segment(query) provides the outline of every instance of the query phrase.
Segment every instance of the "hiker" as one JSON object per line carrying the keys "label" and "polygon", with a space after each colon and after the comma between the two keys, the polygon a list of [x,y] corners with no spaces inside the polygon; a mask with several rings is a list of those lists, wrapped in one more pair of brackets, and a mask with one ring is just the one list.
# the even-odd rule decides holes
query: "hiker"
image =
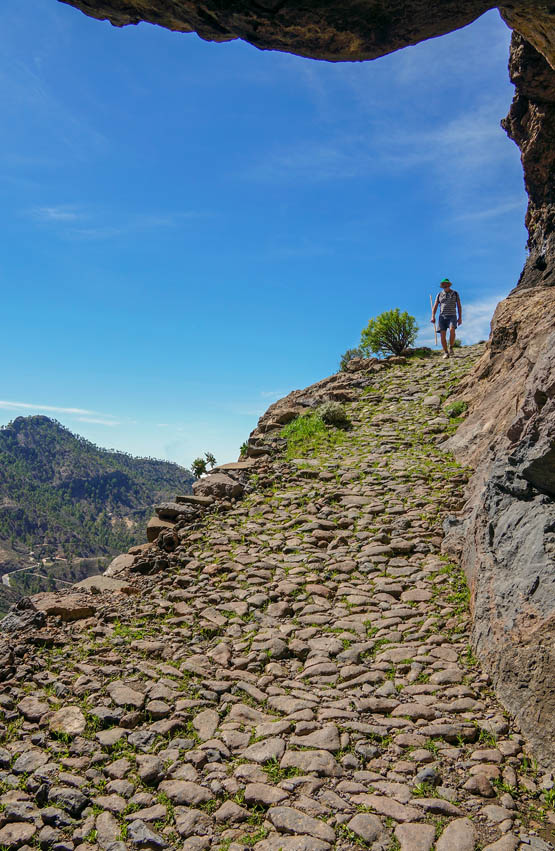
{"label": "hiker", "polygon": [[[458,292],[452,289],[452,283],[447,277],[440,282],[441,291],[438,294],[433,305],[431,321],[435,326],[435,318],[438,305],[440,308],[440,315],[438,321],[438,329],[440,333],[442,347],[444,351],[443,358],[446,359],[454,354],[454,347],[456,331],[456,327],[462,325],[462,310],[460,298]],[[449,348],[447,344],[446,333],[450,327]]]}

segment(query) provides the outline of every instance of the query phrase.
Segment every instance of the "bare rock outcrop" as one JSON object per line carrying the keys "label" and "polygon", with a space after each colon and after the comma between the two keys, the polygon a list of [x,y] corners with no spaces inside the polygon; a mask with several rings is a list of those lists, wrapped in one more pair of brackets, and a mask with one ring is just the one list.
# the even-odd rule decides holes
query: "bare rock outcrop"
{"label": "bare rock outcrop", "polygon": [[501,123],[509,136],[520,148],[526,189],[529,197],[526,224],[529,233],[528,244],[529,254],[519,281],[519,287],[552,286],[555,282],[555,72],[542,55],[535,50],[522,36],[515,32],[512,38],[509,68],[511,80],[515,85],[515,95],[508,115]]}
{"label": "bare rock outcrop", "polygon": [[204,478],[197,481],[193,484],[193,490],[195,495],[208,497],[209,496],[217,498],[235,498],[240,497],[243,493],[243,487],[240,482],[225,473],[211,472]]}
{"label": "bare rock outcrop", "polygon": [[516,289],[496,308],[487,350],[463,389],[462,396],[469,404],[469,417],[448,444],[458,458],[475,467],[462,524],[453,526],[446,546],[458,549],[472,590],[474,619],[473,638],[477,651],[489,669],[501,699],[516,716],[538,752],[551,759],[555,753],[555,687],[553,683],[555,615],[555,289],[555,73],[542,56],[517,33],[513,34],[509,71],[516,88],[514,100],[503,127],[520,147],[529,202],[527,217],[529,256]]}
{"label": "bare rock outcrop", "polygon": [[459,549],[473,596],[473,638],[479,654],[486,664],[500,696],[538,752],[552,759],[555,755],[555,685],[553,681],[555,613],[555,290],[543,288],[518,289],[498,306],[492,324],[492,333],[488,348],[460,395],[469,402],[470,415],[447,444],[459,460],[476,465],[461,525],[453,527],[447,547]]}

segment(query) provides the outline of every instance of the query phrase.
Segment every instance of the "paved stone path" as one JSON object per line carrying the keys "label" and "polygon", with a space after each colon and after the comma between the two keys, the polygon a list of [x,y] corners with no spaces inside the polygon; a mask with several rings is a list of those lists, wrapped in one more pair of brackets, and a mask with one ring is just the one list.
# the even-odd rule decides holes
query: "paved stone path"
{"label": "paved stone path", "polygon": [[439,398],[479,355],[478,346],[462,350],[455,361],[419,360],[378,373],[357,402],[346,406],[354,428],[311,456],[286,461],[283,452],[267,463],[264,489],[253,477],[251,493],[224,512],[210,514],[188,530],[157,576],[134,576],[126,594],[98,594],[94,615],[67,624],[49,619],[49,634],[14,646],[17,672],[0,686],[0,848],[123,851],[127,848],[316,851],[358,848],[447,851],[549,849],[547,828],[555,822],[547,801],[552,780],[523,755],[524,742],[498,704],[469,646],[467,588],[458,568],[441,554],[443,517],[460,508],[467,473],[437,447],[451,426]]}

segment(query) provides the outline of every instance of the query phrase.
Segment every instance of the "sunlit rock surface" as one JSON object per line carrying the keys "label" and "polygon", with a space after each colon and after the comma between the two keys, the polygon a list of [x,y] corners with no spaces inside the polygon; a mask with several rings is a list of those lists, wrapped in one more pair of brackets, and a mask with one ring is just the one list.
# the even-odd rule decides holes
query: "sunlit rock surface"
{"label": "sunlit rock surface", "polygon": [[448,541],[460,555],[473,595],[473,638],[481,659],[485,662],[503,702],[516,715],[526,735],[541,754],[547,741],[555,741],[555,644],[555,362],[555,290],[538,287],[532,290],[519,288],[496,308],[488,349],[467,383],[462,396],[470,405],[470,415],[447,444],[459,460],[476,466],[462,525],[454,527]]}

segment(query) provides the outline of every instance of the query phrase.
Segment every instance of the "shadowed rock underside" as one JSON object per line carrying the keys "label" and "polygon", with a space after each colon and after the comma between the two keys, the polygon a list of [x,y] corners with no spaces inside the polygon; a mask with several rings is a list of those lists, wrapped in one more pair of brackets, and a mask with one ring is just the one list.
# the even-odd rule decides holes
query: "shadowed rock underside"
{"label": "shadowed rock underside", "polygon": [[487,0],[387,0],[348,0],[344,3],[337,0],[260,0],[209,0],[201,3],[190,0],[62,0],[93,17],[108,20],[117,27],[145,21],[180,32],[195,32],[204,39],[220,42],[241,38],[262,49],[280,50],[317,59],[344,61],[373,59],[402,48],[465,26],[490,9],[498,7],[508,25],[520,32],[554,65],[555,61],[555,12],[552,4],[541,0],[518,0],[503,5]]}

